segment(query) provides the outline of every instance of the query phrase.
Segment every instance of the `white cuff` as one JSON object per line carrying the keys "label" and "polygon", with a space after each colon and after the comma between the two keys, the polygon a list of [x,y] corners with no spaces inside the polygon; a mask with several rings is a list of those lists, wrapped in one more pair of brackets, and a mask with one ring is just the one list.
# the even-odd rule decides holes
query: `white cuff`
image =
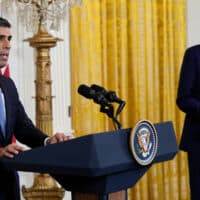
{"label": "white cuff", "polygon": [[47,144],[47,140],[51,137],[46,137],[44,141],[44,146],[48,145]]}

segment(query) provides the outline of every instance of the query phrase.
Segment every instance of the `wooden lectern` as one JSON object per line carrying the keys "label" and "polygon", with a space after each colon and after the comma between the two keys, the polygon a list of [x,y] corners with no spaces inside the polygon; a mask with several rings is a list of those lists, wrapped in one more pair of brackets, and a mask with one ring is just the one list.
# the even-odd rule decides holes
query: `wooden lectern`
{"label": "wooden lectern", "polygon": [[138,164],[132,155],[129,144],[131,128],[114,131],[101,133],[84,136],[64,142],[59,143],[37,148],[20,153],[12,159],[6,158],[1,159],[1,164],[5,165],[8,168],[20,171],[27,171],[44,173],[48,173],[52,176],[67,190],[72,192],[72,200],[127,200],[127,189],[135,185],[137,182],[151,166],[153,164],[166,161],[173,159],[178,151],[178,148],[174,131],[173,126],[171,122],[164,122],[162,123],[154,124],[158,137],[158,147],[156,155],[151,164],[145,166]]}

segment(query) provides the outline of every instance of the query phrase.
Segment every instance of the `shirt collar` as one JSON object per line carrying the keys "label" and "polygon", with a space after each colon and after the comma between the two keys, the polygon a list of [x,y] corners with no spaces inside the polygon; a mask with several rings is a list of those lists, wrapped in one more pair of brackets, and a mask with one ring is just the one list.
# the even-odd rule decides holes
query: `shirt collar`
{"label": "shirt collar", "polygon": [[1,68],[0,67],[1,74],[4,74],[6,69],[6,66],[5,66]]}

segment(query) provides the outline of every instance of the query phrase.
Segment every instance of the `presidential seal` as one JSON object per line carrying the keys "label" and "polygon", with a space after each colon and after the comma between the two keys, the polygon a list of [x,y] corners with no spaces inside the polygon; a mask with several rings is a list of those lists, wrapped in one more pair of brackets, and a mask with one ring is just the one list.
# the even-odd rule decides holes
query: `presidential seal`
{"label": "presidential seal", "polygon": [[146,120],[141,120],[143,121],[139,121],[136,125],[131,131],[130,138],[130,146],[133,156],[137,162],[141,165],[147,165],[151,163],[155,157],[157,152],[158,144],[158,139],[156,130],[151,122]]}

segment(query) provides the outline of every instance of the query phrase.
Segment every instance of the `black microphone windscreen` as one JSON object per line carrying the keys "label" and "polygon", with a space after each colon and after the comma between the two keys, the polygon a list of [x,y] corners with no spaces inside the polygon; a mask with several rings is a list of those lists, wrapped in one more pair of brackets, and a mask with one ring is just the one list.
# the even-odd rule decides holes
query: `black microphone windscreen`
{"label": "black microphone windscreen", "polygon": [[78,93],[83,96],[90,99],[93,98],[93,97],[95,93],[96,92],[89,87],[83,84],[81,85],[80,85],[78,89]]}
{"label": "black microphone windscreen", "polygon": [[102,92],[100,93],[106,94],[106,90],[102,87],[95,84],[93,84],[92,83],[91,88],[97,92]]}

